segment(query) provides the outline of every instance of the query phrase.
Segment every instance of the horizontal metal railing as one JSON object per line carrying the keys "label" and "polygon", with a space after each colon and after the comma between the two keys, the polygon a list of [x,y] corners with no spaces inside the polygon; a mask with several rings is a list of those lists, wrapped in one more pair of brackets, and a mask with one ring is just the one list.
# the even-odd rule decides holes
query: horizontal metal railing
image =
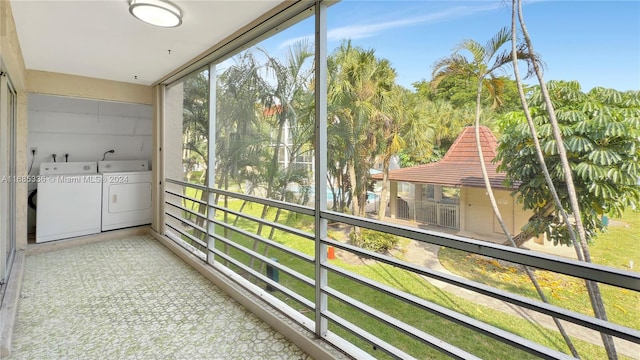
{"label": "horizontal metal railing", "polygon": [[[640,274],[511,247],[399,225],[384,223],[375,220],[329,211],[318,212],[308,207],[216,189],[200,188],[210,195],[214,194],[311,216],[318,216],[326,220],[392,234],[422,242],[438,245],[523,265],[611,285],[640,292]],[[327,238],[320,240],[322,244],[401,269],[417,275],[440,281],[524,308],[570,322],[580,326],[640,344],[640,331],[599,319],[462,278],[440,272]],[[421,298],[344,269],[330,262],[324,262],[319,265],[335,276],[347,279],[421,310],[425,311],[539,357],[553,359],[569,358],[568,355]],[[205,246],[214,259],[221,259],[213,265],[219,267],[221,262],[235,267],[263,284],[271,287],[310,311],[317,307],[313,301],[297,293],[295,288],[286,287],[211,244],[217,241],[261,263],[278,270],[307,287],[319,286],[315,280],[302,274],[297,270],[273,260],[251,249],[235,243],[231,238],[208,232],[208,242],[168,225],[172,229],[201,246]],[[349,294],[328,286],[321,289],[322,293],[348,306],[388,327],[443,353],[454,358],[469,359],[476,356],[447,342],[357,300]],[[267,247],[275,249],[311,265],[315,263],[314,257],[283,245],[273,240],[216,218],[215,212],[221,212],[294,235],[304,241],[313,241],[315,236],[305,231],[253,216],[216,204],[208,203],[210,210],[205,217],[208,224],[242,235]],[[368,332],[357,323],[353,323],[329,309],[322,312],[322,318],[395,358],[413,358],[388,341]],[[270,305],[292,318],[291,314],[300,310],[279,303]],[[184,225],[201,232],[206,228],[186,219]],[[188,187],[192,184],[170,180],[171,184]],[[179,215],[167,213],[168,217],[177,221],[182,220]],[[167,194],[178,196],[186,201],[193,201],[177,194],[168,190]],[[327,339],[336,336],[330,330],[330,335],[316,334]],[[202,219],[203,215],[197,213],[185,212]],[[172,203],[166,203],[171,207],[186,210]],[[306,321],[304,328],[313,331]],[[253,289],[253,293],[260,294],[260,290]]]}
{"label": "horizontal metal railing", "polygon": [[585,279],[612,285],[640,292],[640,274],[629,271],[615,269],[597,264],[584,262],[507,246],[462,237],[394,224],[383,223],[372,219],[358,217],[330,211],[320,213],[321,218],[333,221],[393,234],[399,236],[472,253],[524,265]]}
{"label": "horizontal metal railing", "polygon": [[314,262],[314,258],[303,253],[290,248],[284,246],[278,243],[258,235],[249,232],[238,227],[233,226],[214,219],[209,221],[215,224],[229,229],[258,241],[264,244],[278,249],[282,251],[298,258],[311,264]]}
{"label": "horizontal metal railing", "polygon": [[[287,296],[293,299],[304,306],[308,309],[314,309],[315,307],[314,303],[301,296],[269,278],[247,266],[221,251],[214,249],[210,249],[211,252],[237,267],[242,269],[245,272],[254,276],[270,286],[277,289]],[[259,254],[253,253],[256,257],[261,258],[266,263],[281,270],[285,271],[294,276],[300,276],[300,280],[307,285],[314,286],[314,281],[307,278],[306,280],[299,274],[294,271],[283,266],[278,263],[262,257]]]}
{"label": "horizontal metal railing", "polygon": [[[240,235],[300,260],[313,268],[314,258],[304,253],[287,247],[277,242],[265,237],[216,218],[216,212],[240,218],[294,235],[306,241],[314,241],[314,235],[289,226],[246,214],[214,203],[201,202],[195,201],[199,204],[206,203],[208,208],[207,215],[186,211],[190,214],[206,220],[208,227],[212,226]],[[207,258],[207,253],[212,255],[217,267],[224,263],[227,267],[232,266],[240,270],[245,278],[250,277],[272,288],[301,305],[305,309],[313,311],[315,307],[314,302],[296,293],[257,270],[240,261],[224,251],[217,249],[208,241],[197,239],[167,223],[168,231],[179,233],[169,235],[172,240],[182,242],[180,245],[193,251],[192,244],[184,243],[180,236],[184,236],[208,250],[199,254],[203,261],[210,262]],[[240,245],[228,238],[210,231],[206,238],[223,245],[227,249],[233,249],[244,254],[258,262],[289,276],[308,287],[312,288],[316,285],[314,280],[300,273],[249,248]],[[206,192],[205,198],[217,195],[222,199],[227,198],[235,199],[286,210],[306,215],[312,215],[316,212],[310,208],[268,199],[258,198],[228,191],[207,188],[167,178],[167,183],[174,185],[197,189]],[[174,195],[187,202],[192,202],[198,199],[178,193],[174,191],[164,191],[169,195]],[[184,211],[189,210],[182,205],[166,201],[169,206]],[[284,314],[308,329],[308,325],[304,324],[297,318],[289,313]],[[257,292],[245,284],[240,285],[264,298],[265,294]],[[192,222],[188,221],[181,222],[200,231],[203,227],[194,227]],[[167,218],[176,219],[177,215],[165,212]],[[281,311],[282,305],[273,307]],[[223,199],[218,202],[223,203]]]}
{"label": "horizontal metal railing", "polygon": [[[206,239],[201,238],[207,234],[207,201],[197,198],[165,188],[165,225],[169,229],[164,233],[169,236],[180,245],[201,258],[205,258],[207,245]],[[204,198],[207,198],[208,189],[202,185],[184,182],[166,178],[165,182],[173,187],[177,187],[183,189],[186,193],[186,189],[192,189],[195,191],[199,191],[205,194]],[[187,203],[198,206],[198,210],[203,210],[203,214],[187,206]],[[196,233],[202,237],[195,236],[193,232]],[[197,224],[193,220],[202,223]],[[166,221],[168,219],[174,221]],[[188,217],[183,215],[188,214]]]}
{"label": "horizontal metal railing", "polygon": [[[429,346],[442,352],[452,357],[460,359],[478,359],[474,355],[449,345],[441,340],[384,313],[353,298],[331,288],[323,289],[324,293],[354,308],[407,335],[421,341]],[[413,358],[398,349],[394,346],[387,343],[383,340],[352,324],[350,327],[359,329],[355,333],[362,334],[367,334],[364,340],[372,343],[390,355],[402,358],[402,359]],[[327,318],[338,323],[344,322],[334,314],[324,314]],[[345,274],[333,267],[334,272]],[[372,285],[364,280],[363,284]],[[357,281],[357,275],[351,278]]]}

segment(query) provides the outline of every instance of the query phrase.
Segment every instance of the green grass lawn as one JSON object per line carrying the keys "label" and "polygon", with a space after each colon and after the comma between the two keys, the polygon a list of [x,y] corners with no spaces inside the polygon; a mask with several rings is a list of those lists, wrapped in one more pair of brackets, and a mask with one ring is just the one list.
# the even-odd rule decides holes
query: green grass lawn
{"label": "green grass lawn", "polygon": [[[520,270],[499,262],[452,249],[444,248],[440,250],[440,262],[450,271],[463,277],[532,298],[539,298],[528,277]],[[598,235],[590,247],[593,262],[604,265],[626,270],[639,271],[638,267],[630,268],[630,261],[636,264],[640,262],[640,212],[628,210],[622,219],[611,221],[607,231]],[[593,316],[592,310],[583,280],[547,271],[536,270],[535,274],[551,304]],[[640,293],[602,284],[601,289],[609,320],[615,323],[640,330],[640,316]]]}
{"label": "green grass lawn", "polygon": [[[628,208],[620,219],[610,219],[609,225],[606,232],[599,234],[597,238],[593,240],[590,249],[593,262],[621,269],[640,272],[640,211],[634,211]],[[633,268],[629,267],[631,262],[633,263]]]}
{"label": "green grass lawn", "polygon": [[[520,318],[502,313],[455,296],[436,287],[413,273],[373,261],[347,262],[336,259],[331,262],[352,272],[448,308],[555,349],[568,352],[558,332],[538,326]],[[482,358],[503,359],[511,358],[526,359],[534,357],[509,346],[391,297],[330,272],[328,280],[329,286],[385,313],[474,354]],[[446,358],[445,356],[402,333],[382,325],[376,320],[362,314],[351,307],[334,299],[329,300],[329,310],[352,322],[412,355],[418,358]],[[228,229],[225,236],[246,248],[252,248],[268,257],[278,258],[278,262],[309,277],[314,279],[314,264],[309,264],[287,253],[255,243],[252,239]],[[273,240],[313,257],[315,244],[311,241],[276,229]],[[280,273],[281,284],[314,302],[315,293],[313,288],[288,275]],[[312,217],[290,215],[287,211],[282,211],[277,222],[312,232],[314,224]],[[586,342],[574,339],[582,358],[604,358],[605,354],[602,348]],[[384,354],[334,325],[330,325],[330,330],[336,332],[379,358],[387,358]],[[313,313],[304,309],[302,305],[278,292],[273,293],[294,308],[313,319]],[[240,218],[235,225],[255,234],[259,227],[255,222]],[[244,264],[250,264],[249,255],[229,247],[226,252]],[[262,206],[254,203],[244,208],[243,212],[256,217],[261,217]],[[234,200],[229,202],[230,209],[239,209],[243,201]],[[264,273],[266,268],[259,261],[255,261],[254,268]],[[271,230],[269,226],[263,226],[261,233],[263,237],[268,237]],[[277,212],[271,208],[265,217],[273,221]],[[497,279],[492,280],[500,286],[500,281],[509,283],[507,278]],[[223,235],[226,231],[218,225],[216,233]],[[235,216],[229,215],[226,220],[230,223],[235,222]],[[517,276],[513,271],[506,270],[504,275]],[[223,244],[218,242],[215,246],[224,252]],[[470,264],[476,263],[465,257],[461,259]],[[225,215],[219,211],[216,216],[222,220]],[[454,261],[460,259],[451,257]]]}

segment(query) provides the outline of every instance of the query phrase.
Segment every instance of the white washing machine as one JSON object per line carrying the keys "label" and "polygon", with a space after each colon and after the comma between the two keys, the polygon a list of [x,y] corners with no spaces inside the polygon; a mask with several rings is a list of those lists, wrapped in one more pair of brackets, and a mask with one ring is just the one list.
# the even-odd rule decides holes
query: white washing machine
{"label": "white washing machine", "polygon": [[97,173],[97,162],[52,162],[54,163],[41,163],[38,181],[38,189],[36,215],[36,242],[38,243],[84,235],[100,233],[101,227],[102,176]]}
{"label": "white washing machine", "polygon": [[150,224],[152,217],[152,175],[147,160],[128,160],[126,161],[98,161],[98,171],[103,175],[102,194],[102,225],[101,230],[105,231],[141,225]]}

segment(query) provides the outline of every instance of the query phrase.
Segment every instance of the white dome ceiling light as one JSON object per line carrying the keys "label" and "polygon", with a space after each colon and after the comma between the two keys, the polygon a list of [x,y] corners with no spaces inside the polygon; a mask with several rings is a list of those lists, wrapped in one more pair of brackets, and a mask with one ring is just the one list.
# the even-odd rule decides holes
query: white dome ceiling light
{"label": "white dome ceiling light", "polygon": [[158,0],[131,0],[129,10],[132,15],[143,22],[162,27],[176,27],[182,24],[181,10],[174,5],[166,1]]}

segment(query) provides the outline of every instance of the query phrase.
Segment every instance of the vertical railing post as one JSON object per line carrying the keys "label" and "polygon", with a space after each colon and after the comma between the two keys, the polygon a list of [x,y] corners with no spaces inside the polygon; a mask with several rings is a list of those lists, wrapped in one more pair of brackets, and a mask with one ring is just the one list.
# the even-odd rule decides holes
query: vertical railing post
{"label": "vertical railing post", "polygon": [[327,309],[327,295],[321,291],[327,286],[327,270],[322,267],[327,261],[327,246],[321,243],[327,237],[327,220],[322,218],[322,214],[327,208],[327,122],[327,43],[326,37],[327,31],[326,24],[327,4],[320,0],[316,0],[315,9],[315,120],[315,147],[314,151],[315,163],[315,232],[315,334],[319,337],[325,336],[328,328],[328,322],[322,315]]}
{"label": "vertical railing post", "polygon": [[0,105],[0,129],[3,129],[0,133],[0,178],[4,179],[0,183],[0,281],[5,282],[7,267],[5,248],[7,248],[6,243],[13,236],[8,232],[9,216],[8,210],[9,208],[9,187],[12,182],[4,180],[11,175],[7,166],[9,150],[8,144],[9,142],[7,129],[9,129],[9,115],[8,110],[5,106],[8,101],[8,79],[5,73],[0,72]]}
{"label": "vertical railing post", "polygon": [[165,178],[164,174],[165,167],[163,147],[164,147],[164,123],[166,120],[164,107],[166,94],[166,85],[160,84],[153,87],[153,147],[154,151],[152,159],[153,193],[152,199],[153,203],[152,230],[164,235],[165,229],[164,215],[165,211]]}
{"label": "vertical railing post", "polygon": [[213,264],[215,260],[214,255],[212,251],[215,247],[215,241],[212,235],[215,233],[215,225],[212,220],[215,218],[215,210],[213,206],[215,201],[215,195],[212,190],[215,186],[215,161],[216,157],[215,153],[216,143],[216,80],[217,76],[215,62],[209,65],[209,106],[208,139],[208,152],[207,167],[208,171],[207,186],[208,190],[207,203],[207,249],[206,256],[208,264]]}

